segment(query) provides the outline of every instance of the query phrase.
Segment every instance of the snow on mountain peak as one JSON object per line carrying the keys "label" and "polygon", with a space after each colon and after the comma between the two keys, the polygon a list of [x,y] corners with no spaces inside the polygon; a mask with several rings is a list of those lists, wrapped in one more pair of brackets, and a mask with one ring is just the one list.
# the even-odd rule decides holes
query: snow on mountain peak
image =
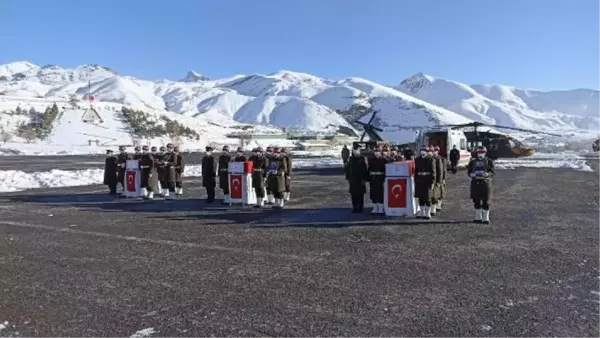
{"label": "snow on mountain peak", "polygon": [[198,73],[192,70],[189,70],[186,75],[181,81],[184,82],[191,82],[206,81],[210,80],[209,78]]}
{"label": "snow on mountain peak", "polygon": [[40,68],[38,66],[30,62],[26,61],[16,61],[18,62],[7,63],[9,64],[0,65],[0,77],[4,77],[7,79],[11,78],[15,74],[27,72],[28,70]]}
{"label": "snow on mountain peak", "polygon": [[417,93],[423,88],[430,86],[436,79],[432,76],[420,72],[402,81],[400,85],[404,88],[411,93]]}

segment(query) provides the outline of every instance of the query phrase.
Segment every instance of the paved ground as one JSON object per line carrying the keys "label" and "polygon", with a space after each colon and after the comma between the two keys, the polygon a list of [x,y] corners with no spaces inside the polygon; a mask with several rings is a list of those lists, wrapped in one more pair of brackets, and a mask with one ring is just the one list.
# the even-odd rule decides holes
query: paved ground
{"label": "paved ground", "polygon": [[498,172],[490,226],[470,224],[472,214],[464,172],[449,179],[450,196],[440,217],[431,222],[356,215],[349,213],[346,187],[338,169],[299,171],[294,181],[293,202],[283,211],[206,206],[201,199],[204,195],[196,181],[188,182],[186,199],[173,202],[112,201],[101,186],[29,191],[18,195],[0,194],[0,322],[10,322],[0,335],[45,336],[128,336],[139,330],[152,327],[161,336],[359,336],[458,336],[599,336],[599,236],[598,174],[561,170],[521,169]]}

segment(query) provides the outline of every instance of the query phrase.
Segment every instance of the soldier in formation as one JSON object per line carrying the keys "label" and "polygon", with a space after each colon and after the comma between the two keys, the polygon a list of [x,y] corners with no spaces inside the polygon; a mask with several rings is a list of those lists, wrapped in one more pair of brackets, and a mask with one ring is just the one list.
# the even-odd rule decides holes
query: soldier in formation
{"label": "soldier in formation", "polygon": [[173,200],[176,198],[175,185],[176,175],[177,157],[173,150],[174,150],[174,145],[170,143],[166,147],[166,152],[163,156],[161,162],[163,169],[164,180],[163,191],[163,196],[167,199]]}
{"label": "soldier in formation", "polygon": [[266,157],[264,156],[262,147],[257,148],[253,149],[253,154],[249,160],[253,162],[252,183],[252,188],[254,189],[257,199],[256,208],[262,208],[264,205],[265,194],[265,190],[267,175],[268,161]]}
{"label": "soldier in formation", "polygon": [[247,160],[246,156],[244,154],[244,150],[242,147],[238,147],[237,150],[237,155],[234,159],[233,161],[236,162],[246,162]]}
{"label": "soldier in formation", "polygon": [[[213,203],[215,199],[215,193],[217,170],[217,161],[213,154],[213,147],[207,146],[205,155],[202,159],[201,168],[202,166],[202,183],[206,190],[207,196],[206,203]],[[219,180],[221,186],[221,175],[219,171]],[[219,159],[220,162],[220,156]]]}
{"label": "soldier in formation", "polygon": [[362,213],[364,208],[364,195],[366,192],[366,181],[368,178],[368,173],[367,162],[364,156],[360,152],[360,146],[356,145],[353,149],[352,153],[345,168],[345,175],[349,185],[349,192],[351,196],[352,204],[353,208],[352,213]]}
{"label": "soldier in formation", "polygon": [[492,160],[486,157],[487,150],[483,145],[476,148],[477,156],[471,159],[467,167],[467,173],[471,179],[470,194],[474,204],[475,212],[474,222],[488,224],[490,223],[489,217],[490,207],[489,203],[492,196],[492,182],[491,180],[495,173],[494,165]]}
{"label": "soldier in formation", "polygon": [[135,146],[134,149],[134,154],[128,159],[136,160],[140,160],[142,156],[141,149],[141,147],[139,146]]}
{"label": "soldier in formation", "polygon": [[439,155],[440,146],[430,146],[430,156],[434,159],[436,167],[436,178],[435,183],[434,192],[431,203],[431,216],[435,216],[437,212],[441,211],[442,200],[445,192],[445,182],[446,178],[447,164],[445,159]]}
{"label": "soldier in formation", "polygon": [[436,172],[437,165],[435,159],[431,156],[429,147],[425,146],[420,148],[420,156],[415,159],[415,196],[418,200],[419,206],[419,211],[416,218],[425,219],[431,219],[432,200],[434,196],[434,190],[436,182],[437,173]]}
{"label": "soldier in formation", "polygon": [[408,148],[404,148],[402,154],[403,152],[403,157],[407,160],[412,160],[414,155],[412,149]]}
{"label": "soldier in formation", "polygon": [[183,195],[183,174],[185,166],[184,159],[183,155],[180,153],[178,145],[173,148],[173,152],[175,156],[175,191],[176,195]]}
{"label": "soldier in formation", "polygon": [[287,173],[287,162],[281,154],[280,149],[274,148],[272,157],[269,161],[267,171],[267,183],[268,189],[272,192],[274,199],[274,208],[284,208],[285,176],[286,171]]}
{"label": "soldier in formation", "polygon": [[114,155],[112,150],[107,150],[106,155],[103,184],[107,185],[109,189],[109,195],[117,195],[118,171],[118,159]]}
{"label": "soldier in formation", "polygon": [[370,197],[373,207],[372,214],[384,214],[384,194],[385,172],[385,166],[391,159],[385,159],[382,155],[382,149],[379,147],[375,149],[373,157],[369,158],[367,171],[370,185]]}
{"label": "soldier in formation", "polygon": [[290,155],[285,148],[281,148],[281,155],[284,159],[286,163],[285,182],[284,201],[290,201],[291,185],[292,160]]}
{"label": "soldier in formation", "polygon": [[[265,192],[267,197],[265,203],[267,205],[273,205],[274,203],[274,195],[268,183],[266,186]],[[269,161],[269,162],[275,158],[273,150],[274,150],[272,146],[268,146],[266,152],[267,152],[266,157],[267,161]]]}
{"label": "soldier in formation", "polygon": [[141,177],[141,196],[146,199],[152,200],[154,197],[154,192],[155,188],[158,184],[158,177],[156,169],[156,164],[155,160],[153,156],[149,151],[149,146],[142,146],[142,152],[141,157],[139,160],[139,165]]}
{"label": "soldier in formation", "polygon": [[125,190],[124,181],[125,179],[126,163],[128,159],[128,155],[126,151],[126,147],[124,146],[119,146],[119,155],[117,156],[118,176],[118,182],[120,183],[121,187],[121,192],[122,194]]}
{"label": "soldier in formation", "polygon": [[229,147],[225,145],[222,149],[222,154],[219,156],[218,161],[219,186],[222,191],[224,195],[223,204],[229,203],[230,198],[229,197],[229,187],[228,170],[228,166],[232,159],[229,153]]}

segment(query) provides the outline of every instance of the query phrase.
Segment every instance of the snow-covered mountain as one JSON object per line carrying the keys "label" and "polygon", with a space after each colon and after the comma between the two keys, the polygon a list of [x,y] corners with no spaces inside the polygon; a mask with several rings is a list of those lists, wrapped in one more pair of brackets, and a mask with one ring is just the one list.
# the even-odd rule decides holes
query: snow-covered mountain
{"label": "snow-covered mountain", "polygon": [[544,91],[521,89],[503,85],[469,85],[455,81],[447,80],[420,73],[403,81],[395,88],[403,92],[431,103],[451,110],[470,119],[486,123],[552,132],[572,132],[587,131],[598,132],[600,125],[599,116],[600,112],[600,92],[589,89],[579,89],[563,91]]}

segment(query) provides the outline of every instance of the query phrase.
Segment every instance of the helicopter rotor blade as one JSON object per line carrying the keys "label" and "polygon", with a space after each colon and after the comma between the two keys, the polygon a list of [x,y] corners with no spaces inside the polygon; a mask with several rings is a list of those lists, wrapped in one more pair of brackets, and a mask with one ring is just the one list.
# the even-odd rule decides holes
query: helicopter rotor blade
{"label": "helicopter rotor blade", "polygon": [[563,135],[534,130],[528,129],[519,128],[506,126],[496,125],[489,125],[489,127],[504,129],[520,131],[524,132],[528,132],[536,134],[545,134],[553,136],[563,136]]}
{"label": "helicopter rotor blade", "polygon": [[376,115],[379,112],[377,111],[373,111],[372,115],[367,124],[369,124],[370,125],[374,119]]}

